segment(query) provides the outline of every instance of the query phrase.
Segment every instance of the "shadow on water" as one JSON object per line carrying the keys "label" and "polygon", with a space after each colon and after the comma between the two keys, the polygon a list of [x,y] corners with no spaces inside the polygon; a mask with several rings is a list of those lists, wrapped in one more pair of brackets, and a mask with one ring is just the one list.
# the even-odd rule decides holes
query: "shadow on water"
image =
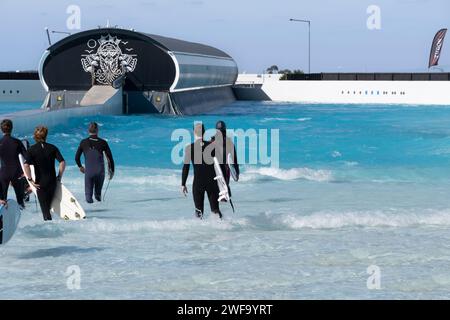
{"label": "shadow on water", "polygon": [[114,220],[122,220],[126,219],[124,217],[116,216],[103,216],[89,215],[87,219],[90,220],[88,219],[93,219],[93,218],[97,219]]}
{"label": "shadow on water", "polygon": [[177,200],[180,198],[178,197],[164,197],[162,198],[152,198],[136,200],[132,201],[135,203],[142,203],[154,201],[162,201]]}
{"label": "shadow on water", "polygon": [[107,209],[87,209],[89,210],[84,210],[88,213],[95,213],[104,212],[111,211]]}
{"label": "shadow on water", "polygon": [[63,246],[59,247],[45,249],[41,249],[37,250],[18,256],[19,259],[30,259],[50,257],[56,258],[64,255],[68,255],[78,253],[82,254],[96,252],[105,250],[105,248],[94,247],[88,248],[79,247],[73,246]]}
{"label": "shadow on water", "polygon": [[249,200],[240,200],[240,202],[245,202],[250,203],[252,202],[259,203],[263,201],[266,202],[276,203],[280,203],[296,201],[303,200],[303,199],[298,197],[296,198],[271,198],[267,199]]}
{"label": "shadow on water", "polygon": [[107,216],[95,215],[95,213],[111,212],[110,211],[112,210],[108,209],[94,209],[90,210],[86,210],[88,220],[95,218],[96,219],[100,219],[117,220],[121,220],[125,218],[118,216]]}

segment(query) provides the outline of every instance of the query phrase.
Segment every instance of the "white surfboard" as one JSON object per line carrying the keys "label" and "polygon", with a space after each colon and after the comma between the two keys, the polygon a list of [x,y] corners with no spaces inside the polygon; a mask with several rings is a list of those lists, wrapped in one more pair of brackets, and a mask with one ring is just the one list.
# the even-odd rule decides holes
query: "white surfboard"
{"label": "white surfboard", "polygon": [[[85,218],[86,216],[85,212],[78,201],[73,195],[62,183],[58,181],[57,184],[55,194],[51,206],[52,206],[51,211],[52,213],[57,214],[64,220],[80,220]],[[19,154],[19,160],[24,172],[24,166],[25,160],[23,156]],[[36,188],[28,181],[30,187],[34,194],[38,197]],[[35,180],[35,173],[34,166],[30,165],[31,172],[33,180]]]}
{"label": "white surfboard", "polygon": [[82,207],[78,201],[73,195],[62,183],[58,181],[57,184],[54,197],[51,204],[52,208],[52,213],[57,214],[64,220],[81,220],[86,218],[86,214]]}
{"label": "white surfboard", "polygon": [[12,200],[8,200],[6,205],[0,206],[0,245],[4,245],[11,239],[14,234],[16,230],[21,217],[21,213],[18,205],[16,201]]}
{"label": "white surfboard", "polygon": [[233,203],[230,196],[228,187],[224,178],[218,159],[214,156],[214,167],[216,175],[217,176],[213,179],[217,181],[217,182],[219,189],[219,196],[218,201],[220,202],[224,200],[230,203],[230,204],[232,208],[233,212],[235,211]]}
{"label": "white surfboard", "polygon": [[232,177],[234,181],[238,181],[238,176],[234,166],[234,161],[232,156],[230,152],[227,157],[227,164],[229,168],[231,177]]}
{"label": "white surfboard", "polygon": [[[22,154],[19,154],[19,161],[23,172],[25,172],[24,163],[25,165],[25,159]],[[30,188],[37,198],[37,191],[35,187],[28,181],[27,181]],[[32,165],[30,165],[30,169],[33,181],[34,179],[35,181],[35,173],[34,166]]]}
{"label": "white surfboard", "polygon": [[216,175],[217,176],[213,179],[217,182],[219,189],[219,198],[218,200],[219,202],[223,200],[229,201],[230,199],[228,188],[221,169],[217,158],[215,156],[214,158],[214,167]]}

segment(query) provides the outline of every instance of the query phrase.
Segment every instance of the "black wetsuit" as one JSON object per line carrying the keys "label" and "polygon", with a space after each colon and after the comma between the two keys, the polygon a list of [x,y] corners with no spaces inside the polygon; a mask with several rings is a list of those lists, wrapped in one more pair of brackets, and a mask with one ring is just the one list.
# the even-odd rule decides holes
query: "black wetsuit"
{"label": "black wetsuit", "polygon": [[27,154],[26,163],[30,165],[34,165],[35,175],[36,176],[35,181],[39,186],[37,192],[38,198],[41,208],[43,214],[44,220],[52,220],[50,211],[52,202],[56,188],[57,178],[55,168],[55,160],[61,162],[65,160],[57,147],[51,144],[45,142],[43,143],[37,143],[29,148]]}
{"label": "black wetsuit", "polygon": [[185,154],[184,165],[182,171],[182,186],[185,186],[188,177],[191,161],[193,164],[194,170],[193,191],[192,189],[196,211],[196,215],[201,218],[203,216],[204,208],[204,202],[205,192],[206,192],[209,200],[211,211],[221,216],[218,199],[219,195],[219,189],[216,181],[214,180],[215,172],[213,163],[206,163],[205,160],[204,153],[210,142],[205,142],[199,139],[195,142],[187,146],[185,150]]}
{"label": "black wetsuit", "polygon": [[0,200],[7,200],[8,189],[10,184],[13,186],[18,204],[23,207],[24,205],[24,185],[22,179],[23,172],[18,158],[19,154],[26,156],[26,151],[21,141],[6,134],[0,141],[0,156],[1,160],[0,177]]}
{"label": "black wetsuit", "polygon": [[[223,174],[228,187],[229,192],[231,197],[231,190],[229,186],[230,179],[231,173],[227,163],[228,155],[229,153],[233,159],[233,166],[238,177],[240,173],[236,150],[232,140],[227,137],[223,138],[218,136],[214,136],[211,141],[216,144],[214,148],[214,153],[218,160]],[[217,142],[222,138],[222,143]]]}
{"label": "black wetsuit", "polygon": [[93,194],[95,191],[95,197],[97,201],[101,201],[101,193],[105,177],[105,170],[104,157],[103,153],[105,153],[108,160],[109,170],[114,174],[114,162],[111,151],[107,142],[95,135],[93,135],[88,138],[82,140],[76,153],[75,160],[79,168],[82,167],[81,160],[81,155],[84,154],[85,160],[85,195],[87,203],[93,203]]}

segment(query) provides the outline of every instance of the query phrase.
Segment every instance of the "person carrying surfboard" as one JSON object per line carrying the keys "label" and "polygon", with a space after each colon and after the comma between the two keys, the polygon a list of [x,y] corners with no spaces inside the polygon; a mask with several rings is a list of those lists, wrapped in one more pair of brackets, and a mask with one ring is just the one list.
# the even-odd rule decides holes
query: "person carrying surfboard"
{"label": "person carrying surfboard", "polygon": [[[55,192],[58,179],[60,182],[65,170],[65,161],[58,148],[54,145],[46,142],[48,131],[47,127],[43,126],[37,126],[34,132],[34,139],[36,143],[28,149],[24,166],[25,175],[27,179],[37,190],[37,194],[43,216],[45,221],[52,220],[51,213],[51,205]],[[58,175],[56,175],[55,166],[55,160],[59,161],[59,166]],[[30,166],[34,164],[35,178],[33,181]]]}
{"label": "person carrying surfboard", "polygon": [[239,169],[239,165],[237,159],[237,155],[234,143],[227,135],[226,129],[227,131],[226,125],[224,121],[218,121],[216,124],[216,134],[210,139],[214,145],[214,150],[215,156],[218,160],[228,188],[231,197],[231,190],[229,185],[231,173],[230,167],[234,170],[233,175],[234,180],[238,182],[240,173]]}
{"label": "person carrying surfboard", "polygon": [[186,185],[191,163],[192,162],[194,170],[194,177],[192,190],[196,217],[202,219],[204,212],[204,204],[205,192],[206,192],[209,200],[211,211],[212,212],[222,218],[222,214],[219,207],[219,203],[218,199],[219,195],[219,190],[215,179],[215,172],[212,154],[212,149],[209,142],[203,140],[203,136],[205,132],[203,124],[199,123],[194,126],[194,131],[195,141],[185,148],[184,164],[182,170],[182,180],[181,187],[182,193],[186,196],[188,192]]}
{"label": "person carrying surfboard", "polygon": [[0,141],[0,156],[1,160],[0,177],[0,200],[6,201],[7,199],[9,185],[11,184],[15,191],[17,202],[22,210],[25,208],[24,199],[25,190],[24,189],[24,184],[21,178],[24,175],[18,158],[19,154],[26,155],[26,151],[24,146],[20,140],[11,136],[13,128],[13,122],[8,119],[4,119],[0,125],[3,137]]}
{"label": "person carrying surfboard", "polygon": [[[85,197],[87,203],[93,203],[93,194],[97,201],[101,201],[101,193],[105,177],[105,172],[104,153],[106,156],[108,164],[109,180],[113,178],[115,169],[113,156],[108,143],[104,140],[98,137],[99,128],[97,123],[91,122],[88,127],[88,131],[89,137],[81,141],[75,156],[75,160],[80,170],[85,176]],[[84,154],[85,160],[85,168],[81,162],[81,155]]]}

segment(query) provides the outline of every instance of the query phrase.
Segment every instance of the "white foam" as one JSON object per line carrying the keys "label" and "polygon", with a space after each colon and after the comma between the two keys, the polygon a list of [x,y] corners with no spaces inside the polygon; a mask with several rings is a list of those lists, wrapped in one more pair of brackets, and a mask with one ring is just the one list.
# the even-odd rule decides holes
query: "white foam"
{"label": "white foam", "polygon": [[214,216],[207,216],[206,220],[201,221],[195,218],[187,218],[160,220],[148,220],[136,222],[126,221],[110,221],[94,218],[85,222],[80,227],[86,231],[96,233],[113,233],[118,232],[122,233],[156,231],[184,231],[203,230],[208,233],[210,229],[219,230],[241,230],[245,229],[284,230],[319,229],[330,229],[372,227],[380,228],[389,227],[402,228],[418,226],[450,226],[450,210],[437,211],[429,209],[421,212],[412,212],[404,210],[371,211],[327,212],[318,212],[308,215],[302,215],[290,213],[268,213],[257,215],[244,215],[240,217],[228,216],[221,221]]}
{"label": "white foam", "polygon": [[247,168],[242,176],[242,181],[249,181],[257,179],[263,177],[270,177],[275,179],[284,180],[292,180],[303,179],[313,181],[324,182],[331,181],[333,178],[332,172],[328,170],[304,168],[296,168],[286,169],[267,167],[252,168]]}
{"label": "white foam", "polygon": [[336,151],[333,151],[331,155],[332,155],[333,158],[337,158],[342,157],[342,154],[338,151],[334,150]]}
{"label": "white foam", "polygon": [[312,119],[308,117],[300,118],[292,118],[274,117],[267,117],[263,119],[262,118],[261,122],[281,121],[295,121],[302,122],[309,121]]}
{"label": "white foam", "polygon": [[390,211],[361,211],[339,212],[319,212],[304,216],[289,214],[274,215],[270,218],[275,223],[293,229],[301,229],[305,228],[320,229],[331,229],[347,227],[401,227],[424,226],[450,226],[450,210],[444,210],[440,211],[428,209],[421,212],[401,211],[396,210]]}
{"label": "white foam", "polygon": [[[169,169],[130,167],[121,166],[117,167],[115,176],[113,180],[115,185],[151,186],[178,187],[181,183],[181,170]],[[74,166],[68,167],[68,177],[63,178],[63,182],[68,186],[80,187],[84,187],[84,176],[80,174],[78,168]]]}
{"label": "white foam", "polygon": [[195,229],[199,229],[212,230],[210,229],[227,230],[232,229],[233,225],[228,221],[221,221],[214,217],[209,217],[205,220],[200,220],[196,218],[186,219],[187,218],[163,220],[149,220],[137,222],[129,222],[122,221],[118,223],[114,221],[107,221],[94,218],[86,223],[82,227],[83,229],[92,232],[110,233],[117,232],[129,233],[130,232],[161,231],[191,231]]}

